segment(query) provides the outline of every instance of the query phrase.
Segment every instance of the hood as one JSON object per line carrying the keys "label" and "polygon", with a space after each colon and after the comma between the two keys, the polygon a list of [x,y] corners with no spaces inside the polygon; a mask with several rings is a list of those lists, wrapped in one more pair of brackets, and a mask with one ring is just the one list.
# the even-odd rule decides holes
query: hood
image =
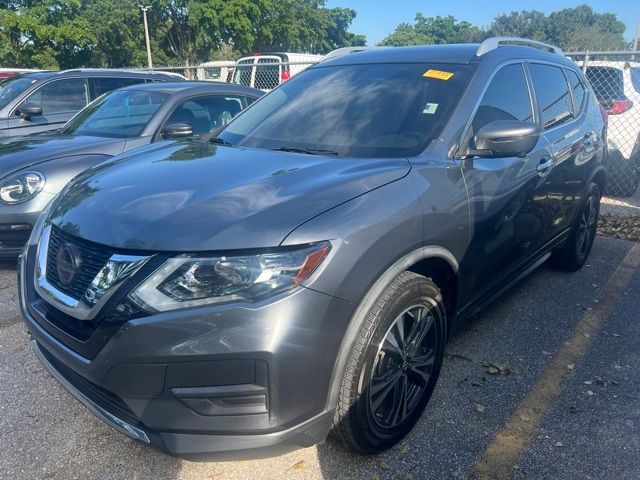
{"label": "hood", "polygon": [[50,160],[67,156],[91,154],[101,154],[116,155],[122,152],[125,140],[101,137],[64,135],[59,134],[37,135],[31,137],[23,137],[0,141],[0,179],[18,170]]}
{"label": "hood", "polygon": [[186,143],[172,143],[161,148],[146,147],[102,164],[84,173],[61,195],[51,211],[50,220],[68,233],[92,241],[117,248],[158,251],[204,251],[261,248],[278,246],[288,233],[301,224],[324,211],[406,175],[411,167],[406,159],[339,158],[219,146],[206,142],[193,141]]}

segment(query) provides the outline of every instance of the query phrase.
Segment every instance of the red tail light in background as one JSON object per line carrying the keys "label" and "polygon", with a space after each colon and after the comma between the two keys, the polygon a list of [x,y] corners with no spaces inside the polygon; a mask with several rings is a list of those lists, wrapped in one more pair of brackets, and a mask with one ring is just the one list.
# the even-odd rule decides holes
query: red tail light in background
{"label": "red tail light in background", "polygon": [[282,70],[281,73],[281,81],[283,82],[290,79],[291,75],[289,70]]}
{"label": "red tail light in background", "polygon": [[630,99],[618,100],[611,100],[602,100],[599,102],[609,115],[616,115],[624,113],[633,107],[633,103]]}

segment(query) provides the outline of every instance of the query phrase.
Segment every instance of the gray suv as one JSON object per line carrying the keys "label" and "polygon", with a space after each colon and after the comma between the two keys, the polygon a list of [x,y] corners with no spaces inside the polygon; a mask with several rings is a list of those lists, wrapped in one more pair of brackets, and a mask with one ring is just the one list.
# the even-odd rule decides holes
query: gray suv
{"label": "gray suv", "polygon": [[103,69],[77,69],[61,71],[42,71],[20,74],[0,82],[0,139],[10,137],[23,136],[58,129],[93,100],[110,91],[134,84],[163,81],[175,81],[184,80],[182,76],[170,73]]}
{"label": "gray suv", "polygon": [[399,441],[417,422],[435,387],[452,325],[477,311],[549,258],[561,269],[576,270],[586,262],[596,233],[601,193],[606,185],[604,122],[598,103],[579,69],[556,48],[526,40],[493,38],[480,44],[371,49],[335,56],[308,69],[260,99],[209,140],[160,145],[117,157],[82,174],[63,191],[41,217],[20,259],[20,301],[36,354],[52,374],[92,412],[122,433],[183,458],[204,459],[271,455],[322,441],[330,433],[346,446],[366,454],[382,450]]}

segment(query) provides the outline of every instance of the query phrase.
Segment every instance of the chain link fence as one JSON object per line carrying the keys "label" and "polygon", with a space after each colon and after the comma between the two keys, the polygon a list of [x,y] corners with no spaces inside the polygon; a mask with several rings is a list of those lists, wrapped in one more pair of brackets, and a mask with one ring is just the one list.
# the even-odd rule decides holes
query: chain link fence
{"label": "chain link fence", "polygon": [[180,74],[189,80],[214,81],[237,84],[263,90],[270,91],[285,81],[317,62],[283,62],[273,58],[263,57],[252,57],[252,58],[235,62],[220,61],[210,62],[196,66],[157,67],[150,70],[161,71]]}
{"label": "chain link fence", "polygon": [[640,183],[640,52],[626,52],[607,51],[603,52],[575,52],[566,54],[580,66],[588,79],[600,104],[608,112],[608,157],[606,163],[608,175],[608,187],[602,200],[601,215],[601,233],[627,239],[640,240],[640,192],[638,187]]}

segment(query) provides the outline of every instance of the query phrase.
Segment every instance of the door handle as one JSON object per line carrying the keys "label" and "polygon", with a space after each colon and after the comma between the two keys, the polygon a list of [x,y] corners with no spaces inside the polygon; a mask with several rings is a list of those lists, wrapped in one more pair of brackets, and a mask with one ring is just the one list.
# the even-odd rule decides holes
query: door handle
{"label": "door handle", "polygon": [[554,165],[554,163],[553,158],[549,157],[540,160],[539,164],[537,165],[536,170],[538,174],[543,175],[549,172]]}

